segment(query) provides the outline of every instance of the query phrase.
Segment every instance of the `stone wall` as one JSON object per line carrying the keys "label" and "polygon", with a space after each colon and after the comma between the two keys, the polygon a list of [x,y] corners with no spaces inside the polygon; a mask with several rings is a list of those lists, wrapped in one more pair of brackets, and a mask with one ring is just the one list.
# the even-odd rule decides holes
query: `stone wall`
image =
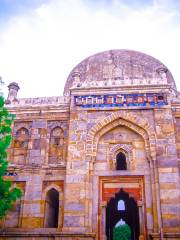
{"label": "stone wall", "polygon": [[[175,136],[175,129],[171,110],[165,107],[159,109],[135,110],[119,110],[115,109],[101,110],[82,109],[72,106],[69,120],[64,118],[57,117],[57,115],[52,116],[46,112],[40,119],[37,115],[26,117],[22,120],[22,114],[21,112],[14,124],[13,134],[14,138],[12,146],[9,150],[9,158],[11,163],[9,171],[18,175],[9,176],[13,181],[19,183],[23,182],[25,191],[24,197],[21,201],[21,208],[15,212],[12,208],[2,226],[4,228],[10,227],[31,228],[38,229],[44,227],[45,211],[45,201],[47,192],[54,187],[59,193],[60,198],[59,223],[58,228],[63,232],[72,232],[75,237],[77,232],[93,232],[97,234],[100,230],[98,226],[97,218],[100,205],[99,204],[99,178],[102,176],[109,178],[113,176],[124,176],[128,177],[139,176],[144,176],[144,207],[146,220],[146,224],[143,228],[146,233],[150,233],[160,225],[158,218],[161,217],[164,231],[178,231],[178,223],[179,221],[177,212],[179,208],[178,203],[178,174],[176,148],[178,139],[178,124],[176,120],[176,139]],[[115,171],[115,157],[119,150],[123,150],[127,155],[128,169],[122,172]],[[153,184],[150,161],[156,161],[158,171],[156,175],[159,186],[159,198],[161,205],[158,205],[158,186]],[[8,220],[12,216],[18,216],[18,223],[13,222]],[[21,141],[28,141],[28,144],[22,144],[18,145],[15,140]],[[25,128],[28,132],[28,138],[25,138],[26,134],[17,131],[22,130],[23,132]],[[21,152],[25,146],[26,154]],[[81,236],[80,239],[88,239],[87,237]],[[57,130],[54,136],[53,129]],[[19,138],[19,134],[24,136]],[[26,157],[21,159],[21,156]]]}
{"label": "stone wall", "polygon": [[180,158],[180,134],[179,136],[180,130],[180,117],[176,117],[175,120],[175,130],[176,142],[177,154],[179,160]]}
{"label": "stone wall", "polygon": [[[61,114],[54,110],[51,114],[47,113],[47,109],[44,107],[44,113],[39,114],[36,110],[32,108],[29,115],[23,111],[17,112],[13,128],[13,141],[8,151],[9,155],[8,155],[10,164],[6,179],[7,178],[11,179],[18,186],[24,185],[22,189],[24,193],[22,199],[15,204],[13,206],[6,217],[1,223],[1,227],[6,228],[18,227],[19,228],[39,228],[44,227],[45,209],[45,199],[48,191],[53,188],[57,190],[59,194],[59,222],[58,228],[62,229],[63,217],[64,186],[66,162],[68,131],[68,120],[66,111]],[[60,129],[61,132],[57,131],[55,137],[51,134],[54,129]],[[53,149],[53,159],[51,152],[52,147]]]}
{"label": "stone wall", "polygon": [[[81,63],[70,73],[65,88],[65,97],[18,99],[17,92],[19,88],[16,83],[10,84],[7,105],[11,113],[16,114],[16,118],[13,128],[13,141],[8,153],[10,163],[6,178],[10,179],[22,189],[24,193],[23,198],[16,202],[5,218],[0,223],[0,239],[55,239],[72,240],[89,239],[103,240],[107,239],[105,230],[106,226],[106,208],[108,201],[123,189],[136,203],[139,215],[140,235],[139,239],[144,240],[149,238],[171,240],[179,239],[180,225],[180,209],[179,202],[180,190],[179,185],[180,131],[180,103],[174,80],[168,69],[156,59],[138,52],[123,50],[114,50],[98,54],[86,59]],[[56,204],[59,208],[58,224],[57,228],[50,228],[51,217],[46,204],[53,205],[50,194],[56,192]],[[126,169],[116,170],[116,157],[120,152],[124,154],[127,165]]]}
{"label": "stone wall", "polygon": [[179,185],[179,177],[178,160],[176,147],[175,128],[171,109],[166,109],[162,110],[158,108],[155,112],[156,131],[157,137],[157,157],[159,180],[160,192],[160,196],[162,220],[164,231],[172,231],[174,232],[179,231],[180,225],[179,226],[180,221],[180,217],[179,212],[180,214],[179,198],[180,194]]}

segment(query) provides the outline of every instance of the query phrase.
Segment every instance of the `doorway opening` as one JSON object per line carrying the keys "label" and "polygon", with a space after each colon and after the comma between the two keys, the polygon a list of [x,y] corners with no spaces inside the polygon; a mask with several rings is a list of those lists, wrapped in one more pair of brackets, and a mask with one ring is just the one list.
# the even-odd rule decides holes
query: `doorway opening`
{"label": "doorway opening", "polygon": [[59,207],[59,195],[58,191],[53,188],[47,192],[47,193],[45,201],[45,222],[44,226],[47,228],[57,228],[58,226]]}
{"label": "doorway opening", "polygon": [[107,240],[113,240],[113,228],[120,222],[127,224],[128,224],[131,230],[131,240],[135,240],[139,239],[140,232],[139,227],[139,216],[137,203],[134,198],[130,197],[128,193],[122,189],[117,193],[116,193],[114,198],[111,198],[107,204],[106,211],[106,232]]}

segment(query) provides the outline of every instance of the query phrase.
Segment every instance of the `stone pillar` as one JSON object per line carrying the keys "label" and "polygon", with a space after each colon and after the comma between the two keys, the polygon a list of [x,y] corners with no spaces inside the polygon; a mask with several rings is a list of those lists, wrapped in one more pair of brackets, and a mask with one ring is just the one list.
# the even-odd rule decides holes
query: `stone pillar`
{"label": "stone pillar", "polygon": [[100,229],[101,233],[100,231],[100,235],[102,238],[102,240],[105,240],[106,238],[106,230],[105,232],[106,226],[106,202],[102,202],[100,209],[100,214],[99,218],[100,217],[99,221],[101,226]]}
{"label": "stone pillar", "polygon": [[86,198],[87,174],[88,170],[86,164],[85,158],[86,154],[86,146],[87,124],[87,111],[74,111],[72,110],[70,115],[69,134],[69,141],[67,161],[66,171],[65,192],[64,217],[64,222],[63,231],[70,232],[87,232],[88,230],[85,223],[86,223],[85,219],[86,207],[87,198]]}
{"label": "stone pillar", "polygon": [[22,217],[22,227],[25,228],[38,228],[43,227],[43,221],[44,217],[43,210],[41,206],[42,183],[42,177],[38,175],[40,174],[38,173],[34,174],[28,177],[28,180],[26,186],[26,190],[24,198],[23,212]]}
{"label": "stone pillar", "polygon": [[156,161],[154,162],[155,176],[156,190],[158,199],[157,200],[158,206],[158,210],[160,214],[160,218],[159,221],[163,223],[159,227],[159,231],[163,232],[167,232],[177,231],[180,227],[179,214],[178,216],[177,210],[180,207],[179,202],[179,193],[180,195],[179,184],[178,161],[176,145],[175,133],[174,118],[170,107],[163,109],[155,109],[154,113],[156,125],[156,138],[157,152]]}
{"label": "stone pillar", "polygon": [[154,172],[152,160],[150,162],[150,172],[151,184],[152,198],[152,202],[153,218],[153,232],[157,232],[158,230],[158,224],[157,209],[157,200],[155,188],[155,181]]}
{"label": "stone pillar", "polygon": [[47,137],[47,129],[46,131],[47,125],[47,121],[42,119],[37,119],[33,121],[32,126],[31,133],[31,137],[29,149],[29,158],[28,160],[30,165],[40,165],[45,163],[46,157],[46,153],[48,152]]}
{"label": "stone pillar", "polygon": [[59,194],[59,209],[58,224],[58,229],[59,227],[61,231],[62,230],[63,222],[63,218],[62,220],[63,214],[63,201],[64,195],[62,191],[60,191]]}
{"label": "stone pillar", "polygon": [[137,205],[138,203],[139,216],[140,230],[140,235],[139,239],[142,240],[144,239],[144,235],[145,231],[144,226],[144,206],[142,201],[138,201]]}
{"label": "stone pillar", "polygon": [[9,84],[8,87],[9,91],[8,96],[6,103],[9,104],[14,101],[17,101],[17,94],[19,89],[20,89],[17,83],[15,82],[13,82]]}

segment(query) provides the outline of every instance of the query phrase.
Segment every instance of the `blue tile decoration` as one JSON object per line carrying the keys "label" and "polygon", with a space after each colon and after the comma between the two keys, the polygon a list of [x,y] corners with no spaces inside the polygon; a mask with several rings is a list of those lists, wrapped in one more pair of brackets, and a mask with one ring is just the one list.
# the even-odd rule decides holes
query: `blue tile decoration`
{"label": "blue tile decoration", "polygon": [[19,175],[15,172],[7,172],[6,171],[5,176],[16,176]]}
{"label": "blue tile decoration", "polygon": [[109,107],[124,107],[137,106],[141,107],[150,106],[154,107],[159,106],[163,106],[168,104],[166,95],[163,93],[147,93],[143,94],[139,93],[140,94],[117,94],[97,95],[93,95],[75,96],[75,105],[84,108],[93,108],[102,107],[100,108]]}

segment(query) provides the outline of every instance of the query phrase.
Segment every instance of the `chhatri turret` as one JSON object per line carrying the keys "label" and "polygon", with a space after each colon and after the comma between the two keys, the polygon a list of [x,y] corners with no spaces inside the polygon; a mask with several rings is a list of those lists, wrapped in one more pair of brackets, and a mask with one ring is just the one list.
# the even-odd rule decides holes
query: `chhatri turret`
{"label": "chhatri turret", "polygon": [[17,101],[17,94],[19,89],[20,89],[18,84],[15,82],[13,82],[8,85],[8,90],[9,90],[7,99],[6,103],[9,104],[15,101]]}

